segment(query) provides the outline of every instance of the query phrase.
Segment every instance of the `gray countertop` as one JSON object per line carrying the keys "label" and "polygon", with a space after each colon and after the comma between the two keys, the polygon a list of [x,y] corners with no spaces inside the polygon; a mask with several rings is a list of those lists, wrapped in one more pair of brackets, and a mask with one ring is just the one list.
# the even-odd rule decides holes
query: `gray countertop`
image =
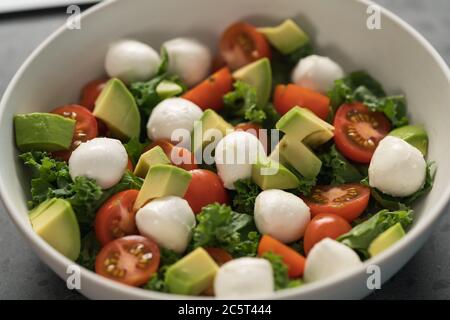
{"label": "gray countertop", "polygon": [[[67,289],[65,283],[61,280],[45,265],[40,261],[25,242],[5,212],[4,208],[0,208],[0,300],[7,299],[82,299],[82,295]],[[370,296],[369,299],[450,299],[450,216],[445,214],[432,236],[418,254],[380,290]],[[0,16],[0,95],[4,92],[8,83],[23,61],[40,42],[65,21],[65,8]],[[378,0],[377,2],[392,10],[420,31],[437,49],[450,64],[450,15],[450,0]]]}

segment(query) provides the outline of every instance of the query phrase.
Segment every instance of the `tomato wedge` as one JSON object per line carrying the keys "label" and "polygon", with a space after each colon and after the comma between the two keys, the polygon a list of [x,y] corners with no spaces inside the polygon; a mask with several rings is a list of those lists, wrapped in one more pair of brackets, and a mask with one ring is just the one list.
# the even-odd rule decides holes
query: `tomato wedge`
{"label": "tomato wedge", "polygon": [[361,103],[355,103],[353,104],[345,104],[339,107],[334,120],[335,132],[335,142],[337,147],[342,154],[353,161],[361,163],[369,163],[378,144],[390,131],[391,127],[389,121],[382,112],[371,112],[366,106]]}
{"label": "tomato wedge", "polygon": [[233,82],[231,74],[228,68],[222,68],[207,79],[186,93],[182,96],[183,98],[191,101],[197,105],[204,110],[208,109],[212,109],[218,111],[223,108],[224,104],[223,97],[226,93],[232,91],[232,82]]}
{"label": "tomato wedge", "polygon": [[309,252],[314,245],[322,240],[322,239],[327,238],[335,239],[344,234],[350,231],[352,228],[348,221],[341,217],[337,215],[333,214],[317,214],[311,221],[308,225],[305,232],[304,237],[304,242],[303,242],[305,254],[308,255]]}
{"label": "tomato wedge", "polygon": [[95,268],[95,272],[107,278],[132,286],[140,286],[148,282],[150,278],[158,269],[160,261],[160,250],[155,242],[147,238],[140,236],[129,236],[117,239],[111,242],[101,249],[96,258]]}
{"label": "tomato wedge", "polygon": [[271,51],[270,46],[265,37],[260,33],[257,30],[254,26],[243,22],[239,22],[228,27],[222,36],[220,42],[220,51],[221,55],[231,70],[235,70],[247,64],[265,57],[271,59]]}
{"label": "tomato wedge", "polygon": [[262,256],[264,253],[271,252],[278,255],[282,257],[283,261],[288,267],[288,275],[293,278],[300,277],[303,275],[306,260],[301,254],[277,240],[267,235],[263,235],[260,241],[258,248],[258,256]]}
{"label": "tomato wedge", "polygon": [[311,196],[304,199],[305,203],[310,209],[312,215],[315,216],[322,213],[330,213],[335,214],[351,222],[360,216],[368,206],[370,195],[370,188],[355,183],[336,186],[318,186],[314,187],[311,193]]}
{"label": "tomato wedge", "polygon": [[229,201],[229,197],[219,176],[215,173],[211,171],[202,169],[190,170],[192,175],[192,179],[183,199],[187,200],[191,208],[195,214],[200,213],[203,207],[213,203],[227,204]]}
{"label": "tomato wedge", "polygon": [[71,153],[82,143],[97,137],[98,133],[97,121],[95,117],[89,110],[82,106],[78,105],[67,105],[54,109],[51,113],[62,115],[62,116],[76,120],[75,132],[70,149],[68,150],[53,152],[52,155],[56,158],[66,161],[70,158]]}
{"label": "tomato wedge", "polygon": [[[195,158],[193,154],[188,150],[184,148],[175,146],[170,142],[166,140],[161,139],[154,142],[147,146],[144,151],[147,151],[151,149],[156,146],[160,146],[163,150],[167,156],[172,162],[176,166],[188,171],[197,169],[198,167],[195,162]],[[179,164],[175,164],[172,160],[172,152],[177,155],[181,159],[188,159]]]}
{"label": "tomato wedge", "polygon": [[138,232],[135,221],[135,211],[133,207],[134,204],[139,192],[138,190],[125,190],[113,196],[103,204],[97,213],[95,223],[95,231],[97,239],[103,246],[116,239],[129,235],[136,235]]}
{"label": "tomato wedge", "polygon": [[83,87],[81,94],[80,105],[84,106],[85,107],[91,111],[93,111],[95,107],[95,102],[105,86],[108,80],[106,79],[99,79],[90,82]]}
{"label": "tomato wedge", "polygon": [[327,119],[330,109],[330,99],[326,96],[312,90],[298,86],[294,84],[287,85],[277,85],[274,94],[274,105],[278,113],[283,115],[296,106],[307,108],[323,120]]}
{"label": "tomato wedge", "polygon": [[207,247],[209,248],[205,248],[205,250],[213,259],[217,264],[219,267],[226,263],[227,262],[233,260],[233,258],[228,252],[223,249],[219,248]]}

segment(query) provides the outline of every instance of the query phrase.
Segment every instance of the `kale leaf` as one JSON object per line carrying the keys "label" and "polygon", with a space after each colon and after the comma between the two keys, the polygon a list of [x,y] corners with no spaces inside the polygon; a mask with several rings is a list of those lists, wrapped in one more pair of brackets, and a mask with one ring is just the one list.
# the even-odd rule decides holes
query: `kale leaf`
{"label": "kale leaf", "polygon": [[278,255],[271,252],[265,252],[262,257],[270,262],[272,266],[273,271],[274,279],[275,290],[280,290],[288,288],[298,287],[298,286],[302,285],[302,281],[299,279],[291,280],[288,275],[288,269],[287,265],[283,262],[282,257]]}
{"label": "kale leaf", "polygon": [[338,185],[342,184],[359,182],[363,177],[359,171],[340,153],[337,150],[335,145],[332,145],[330,149],[326,152],[318,154],[318,156],[322,162],[322,167],[318,179],[321,184],[328,185]]}
{"label": "kale leaf", "polygon": [[233,200],[232,201],[232,208],[238,212],[245,213],[253,216],[254,210],[255,201],[258,194],[262,191],[260,187],[254,183],[251,179],[242,179],[234,182],[235,189],[236,189],[232,196]]}
{"label": "kale leaf", "polygon": [[168,268],[173,264],[178,261],[181,257],[181,255],[173,251],[164,248],[160,248],[160,265],[158,270],[150,279],[147,284],[144,285],[144,289],[161,292],[165,292],[165,293],[169,292],[167,285],[165,281],[165,274]]}

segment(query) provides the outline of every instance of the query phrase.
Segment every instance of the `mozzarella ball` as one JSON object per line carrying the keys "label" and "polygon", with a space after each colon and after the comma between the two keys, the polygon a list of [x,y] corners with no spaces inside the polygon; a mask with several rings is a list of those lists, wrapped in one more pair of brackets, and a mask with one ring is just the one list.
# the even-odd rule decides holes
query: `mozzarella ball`
{"label": "mozzarella ball", "polygon": [[329,238],[325,238],[315,245],[310,251],[306,260],[304,275],[305,282],[312,282],[321,280],[347,271],[360,266],[362,263],[359,257],[352,249],[341,243]]}
{"label": "mozzarella ball", "polygon": [[424,184],[426,177],[426,170],[427,164],[422,154],[419,150],[403,140],[399,138],[391,136],[387,136],[380,142],[373,155],[369,168],[369,178],[370,186],[377,189],[386,194],[397,197],[406,197],[411,195],[420,189]]}
{"label": "mozzarella ball", "polygon": [[310,220],[310,210],[300,197],[281,190],[273,189],[261,192],[256,198],[254,212],[254,217],[256,225],[260,233],[269,235],[274,238],[284,243],[290,243],[300,239],[303,235]]}
{"label": "mozzarella ball", "polygon": [[129,39],[125,39],[112,44],[107,53],[105,63],[105,67],[107,74],[111,77],[115,77],[120,79],[124,82],[128,84],[139,81],[146,81],[155,76],[161,62],[158,53],[148,45],[138,41]]}
{"label": "mozzarella ball", "polygon": [[123,176],[127,167],[128,161],[128,156],[125,148],[119,140],[107,138],[96,138],[84,143],[77,147],[73,152],[69,160],[69,170],[72,180],[80,176],[84,176],[95,180],[98,185],[103,189],[111,188],[119,182]]}
{"label": "mozzarella ball", "polygon": [[156,199],[150,202],[137,211],[135,219],[137,227],[141,235],[152,239],[164,248],[172,250],[178,253],[183,253],[186,249],[192,235],[192,231],[196,224],[195,216],[187,201],[179,197],[171,196]]}
{"label": "mozzarella ball", "polygon": [[178,38],[165,42],[162,46],[162,50],[167,52],[169,60],[168,73],[179,76],[183,83],[190,87],[191,87],[206,79],[209,74],[211,66],[211,61],[212,59],[210,50],[206,46],[195,40],[186,38]]}
{"label": "mozzarella ball", "polygon": [[242,131],[237,131],[229,134],[219,141],[215,149],[215,161],[218,173],[218,174],[224,183],[225,188],[232,190],[235,189],[234,183],[238,180],[243,179],[250,178],[252,171],[252,164],[256,163],[258,157],[265,156],[264,148],[263,146],[257,137],[250,133]]}
{"label": "mozzarella ball", "polygon": [[[164,100],[155,107],[152,112],[147,124],[147,133],[150,140],[166,139],[169,140],[176,140],[180,137],[172,137],[172,133],[178,129],[184,129],[187,137],[189,137],[194,127],[194,122],[200,120],[203,112],[197,105],[190,101],[182,98],[171,98]],[[181,146],[188,148],[190,148],[190,142],[184,139]]]}
{"label": "mozzarella ball", "polygon": [[274,278],[271,264],[266,259],[258,258],[240,258],[238,259],[232,260],[222,265],[218,271],[215,278],[214,285],[215,296],[220,299],[227,298],[245,298],[274,292]]}
{"label": "mozzarella ball", "polygon": [[298,85],[318,92],[325,93],[329,91],[333,86],[335,81],[344,77],[344,71],[338,64],[329,58],[316,55],[312,55],[305,58],[301,59],[295,68],[292,74],[292,82]]}

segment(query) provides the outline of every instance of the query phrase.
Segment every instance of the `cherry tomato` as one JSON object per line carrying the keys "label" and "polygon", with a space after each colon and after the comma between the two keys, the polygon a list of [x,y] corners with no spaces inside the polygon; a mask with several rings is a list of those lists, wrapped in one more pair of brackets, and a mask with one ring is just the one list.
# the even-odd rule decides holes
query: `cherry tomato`
{"label": "cherry tomato", "polygon": [[220,41],[220,51],[221,55],[226,62],[230,69],[235,70],[247,64],[265,57],[271,59],[271,49],[265,37],[260,33],[259,33],[255,27],[249,24],[241,22],[239,22],[230,26],[223,34]]}
{"label": "cherry tomato", "polygon": [[135,211],[133,207],[134,204],[139,192],[138,190],[125,190],[113,196],[107,201],[102,206],[97,213],[95,223],[95,231],[97,239],[103,246],[115,239],[130,235],[136,235],[138,232],[135,222]]}
{"label": "cherry tomato", "polygon": [[293,84],[281,85],[276,86],[274,94],[274,105],[278,113],[283,115],[296,106],[304,107],[310,110],[321,119],[326,120],[330,110],[330,99],[326,96],[312,90],[301,87]]}
{"label": "cherry tomato", "polygon": [[85,107],[91,111],[93,111],[95,106],[95,102],[105,86],[108,80],[106,79],[98,79],[100,80],[95,80],[90,82],[84,86],[82,90],[81,95],[80,105],[84,106]]}
{"label": "cherry tomato", "polygon": [[215,72],[216,72],[223,68],[227,66],[225,61],[221,55],[219,54],[218,54],[213,58],[212,65],[212,71]]}
{"label": "cherry tomato", "polygon": [[97,118],[96,117],[97,122],[98,132],[98,136],[103,137],[108,137],[109,135],[109,128],[107,126],[101,119]]}
{"label": "cherry tomato", "polygon": [[[188,171],[193,170],[199,168],[195,162],[195,158],[193,154],[188,150],[184,148],[175,146],[171,142],[164,140],[157,140],[146,147],[144,151],[147,151],[151,149],[156,146],[160,146],[163,150],[167,156],[172,162],[176,166],[183,169]],[[173,152],[181,159],[188,159],[185,161],[183,160],[181,164],[175,164],[172,160],[172,156]]]}
{"label": "cherry tomato", "polygon": [[127,169],[131,172],[135,171],[134,170],[134,167],[132,162],[130,158],[128,160]]}
{"label": "cherry tomato", "polygon": [[304,236],[304,250],[307,255],[313,246],[324,238],[328,238],[335,239],[344,234],[348,232],[352,229],[351,225],[343,218],[337,215],[333,214],[327,214],[325,213],[316,215],[307,226]]}
{"label": "cherry tomato", "polygon": [[223,96],[232,90],[232,79],[231,74],[228,68],[222,68],[207,79],[189,91],[185,93],[182,97],[193,102],[199,106],[202,110],[211,109],[218,111],[223,108],[224,104]]}
{"label": "cherry tomato", "polygon": [[199,213],[204,206],[214,203],[227,204],[229,201],[229,197],[223,185],[223,183],[218,175],[211,171],[202,169],[190,170],[192,175],[192,179],[183,199],[187,200],[194,213]]}
{"label": "cherry tomato", "polygon": [[76,124],[72,144],[69,150],[59,151],[52,153],[54,157],[66,161],[70,158],[71,153],[82,143],[97,137],[98,133],[97,121],[95,117],[89,110],[82,106],[78,105],[69,105],[57,108],[50,113],[62,115],[62,116],[76,120]]}
{"label": "cherry tomato", "polygon": [[158,269],[160,261],[160,251],[156,243],[150,239],[140,236],[129,236],[117,239],[104,246],[96,257],[95,270],[96,273],[113,280],[132,286],[140,286],[148,282],[151,277]]}
{"label": "cherry tomato", "polygon": [[323,213],[331,213],[340,216],[350,222],[351,222],[360,216],[364,211],[367,208],[370,196],[370,188],[355,183],[336,186],[317,186],[313,188],[311,196],[304,199],[313,216]]}
{"label": "cherry tomato", "polygon": [[238,131],[244,131],[252,134],[259,138],[260,131],[259,130],[263,129],[261,125],[254,123],[249,122],[245,123],[241,123],[237,125],[236,124],[235,130]]}
{"label": "cherry tomato", "polygon": [[223,249],[219,248],[207,247],[209,248],[205,248],[205,249],[207,252],[213,259],[217,264],[219,267],[226,263],[227,262],[233,260],[233,258],[228,252]]}
{"label": "cherry tomato", "polygon": [[342,154],[353,161],[361,163],[369,163],[378,144],[390,131],[391,125],[382,112],[372,112],[364,105],[360,103],[353,104],[345,104],[338,108],[334,122],[335,130],[335,142],[337,147]]}

